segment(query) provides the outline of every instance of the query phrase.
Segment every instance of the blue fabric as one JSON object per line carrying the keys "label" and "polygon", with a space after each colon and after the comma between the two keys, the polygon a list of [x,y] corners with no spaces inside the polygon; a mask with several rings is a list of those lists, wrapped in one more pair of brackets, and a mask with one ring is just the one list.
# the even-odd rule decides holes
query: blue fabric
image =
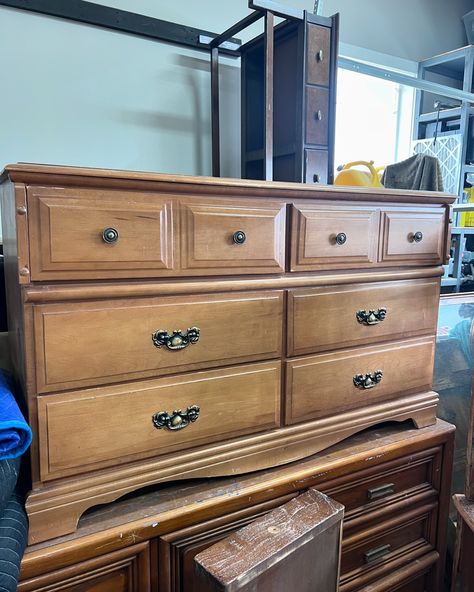
{"label": "blue fabric", "polygon": [[21,456],[27,449],[31,443],[32,435],[31,430],[24,418],[17,404],[10,385],[6,372],[0,369],[0,460],[15,458]]}
{"label": "blue fabric", "polygon": [[21,560],[26,547],[28,534],[28,524],[21,497],[13,494],[3,512],[0,516],[0,592],[16,592],[19,577]]}

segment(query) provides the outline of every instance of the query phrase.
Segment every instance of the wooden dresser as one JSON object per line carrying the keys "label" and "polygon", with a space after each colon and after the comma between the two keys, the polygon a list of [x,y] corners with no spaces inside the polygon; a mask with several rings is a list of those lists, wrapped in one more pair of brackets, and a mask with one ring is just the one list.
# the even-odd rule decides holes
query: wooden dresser
{"label": "wooden dresser", "polygon": [[112,501],[139,488],[166,481],[244,473],[301,459],[381,421],[413,419],[418,428],[435,422],[437,397],[431,388],[440,276],[446,255],[451,197],[446,194],[341,188],[14,164],[4,171],[1,185],[10,331],[15,369],[25,394],[34,440],[31,450],[31,491],[26,502],[32,544],[74,531],[81,514],[90,507]]}
{"label": "wooden dresser", "polygon": [[284,466],[242,476],[188,481],[182,484],[165,484],[152,491],[96,509],[82,517],[77,532],[63,537],[29,547],[23,560],[19,592],[196,592],[194,556],[230,534],[313,487],[324,492],[346,506],[343,529],[340,592],[441,592],[444,567],[446,525],[450,493],[454,427],[440,420],[435,425],[417,430],[408,422],[369,429],[309,458]]}

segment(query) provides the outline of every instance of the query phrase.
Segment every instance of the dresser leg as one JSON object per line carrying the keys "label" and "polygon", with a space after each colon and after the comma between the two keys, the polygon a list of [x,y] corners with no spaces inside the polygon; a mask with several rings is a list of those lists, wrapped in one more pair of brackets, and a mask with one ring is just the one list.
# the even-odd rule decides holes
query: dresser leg
{"label": "dresser leg", "polygon": [[412,419],[416,427],[419,429],[427,427],[436,423],[436,406],[431,408],[424,409],[413,414]]}

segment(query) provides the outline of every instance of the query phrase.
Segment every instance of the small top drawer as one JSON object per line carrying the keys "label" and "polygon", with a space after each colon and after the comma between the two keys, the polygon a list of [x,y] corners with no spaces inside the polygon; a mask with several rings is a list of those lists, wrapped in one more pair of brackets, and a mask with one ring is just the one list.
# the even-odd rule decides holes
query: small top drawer
{"label": "small top drawer", "polygon": [[130,277],[146,277],[171,274],[174,267],[173,238],[173,205],[171,200],[156,194],[120,191],[31,187],[28,192],[31,280],[84,279]]}
{"label": "small top drawer", "polygon": [[182,203],[181,218],[182,233],[181,238],[182,260],[182,269],[202,273],[216,273],[223,274],[276,272],[284,271],[285,259],[285,206],[281,204],[256,202],[240,202],[233,200],[228,203],[212,203],[195,201]]}
{"label": "small top drawer", "polygon": [[291,271],[308,271],[312,270],[368,267],[377,261],[378,213],[375,208],[365,207],[358,207],[303,205],[305,206],[294,206],[293,211],[291,254]]}
{"label": "small top drawer", "polygon": [[306,83],[325,86],[329,86],[330,60],[330,46],[331,30],[327,27],[310,24],[308,24],[307,29]]}
{"label": "small top drawer", "polygon": [[382,215],[382,238],[381,261],[386,262],[411,262],[415,264],[438,264],[443,262],[444,236],[444,221],[445,213],[443,209],[423,211],[384,211]]}

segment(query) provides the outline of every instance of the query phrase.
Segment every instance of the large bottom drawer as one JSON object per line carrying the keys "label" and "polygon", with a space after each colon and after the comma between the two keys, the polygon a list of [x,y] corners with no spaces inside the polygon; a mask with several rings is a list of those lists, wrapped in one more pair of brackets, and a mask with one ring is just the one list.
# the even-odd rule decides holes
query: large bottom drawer
{"label": "large bottom drawer", "polygon": [[323,417],[411,393],[427,391],[431,388],[434,353],[434,337],[425,337],[416,339],[394,342],[383,346],[367,347],[305,357],[287,361],[287,370],[286,424],[290,424]]}
{"label": "large bottom drawer", "polygon": [[377,580],[408,564],[432,551],[436,543],[437,509],[437,501],[431,503],[420,505],[409,511],[389,519],[369,529],[359,531],[343,540],[341,564],[341,591],[346,592],[356,590],[372,581]]}
{"label": "large bottom drawer", "polygon": [[41,478],[45,480],[159,455],[277,427],[280,422],[280,385],[281,363],[274,361],[210,371],[196,372],[174,377],[38,397]]}

